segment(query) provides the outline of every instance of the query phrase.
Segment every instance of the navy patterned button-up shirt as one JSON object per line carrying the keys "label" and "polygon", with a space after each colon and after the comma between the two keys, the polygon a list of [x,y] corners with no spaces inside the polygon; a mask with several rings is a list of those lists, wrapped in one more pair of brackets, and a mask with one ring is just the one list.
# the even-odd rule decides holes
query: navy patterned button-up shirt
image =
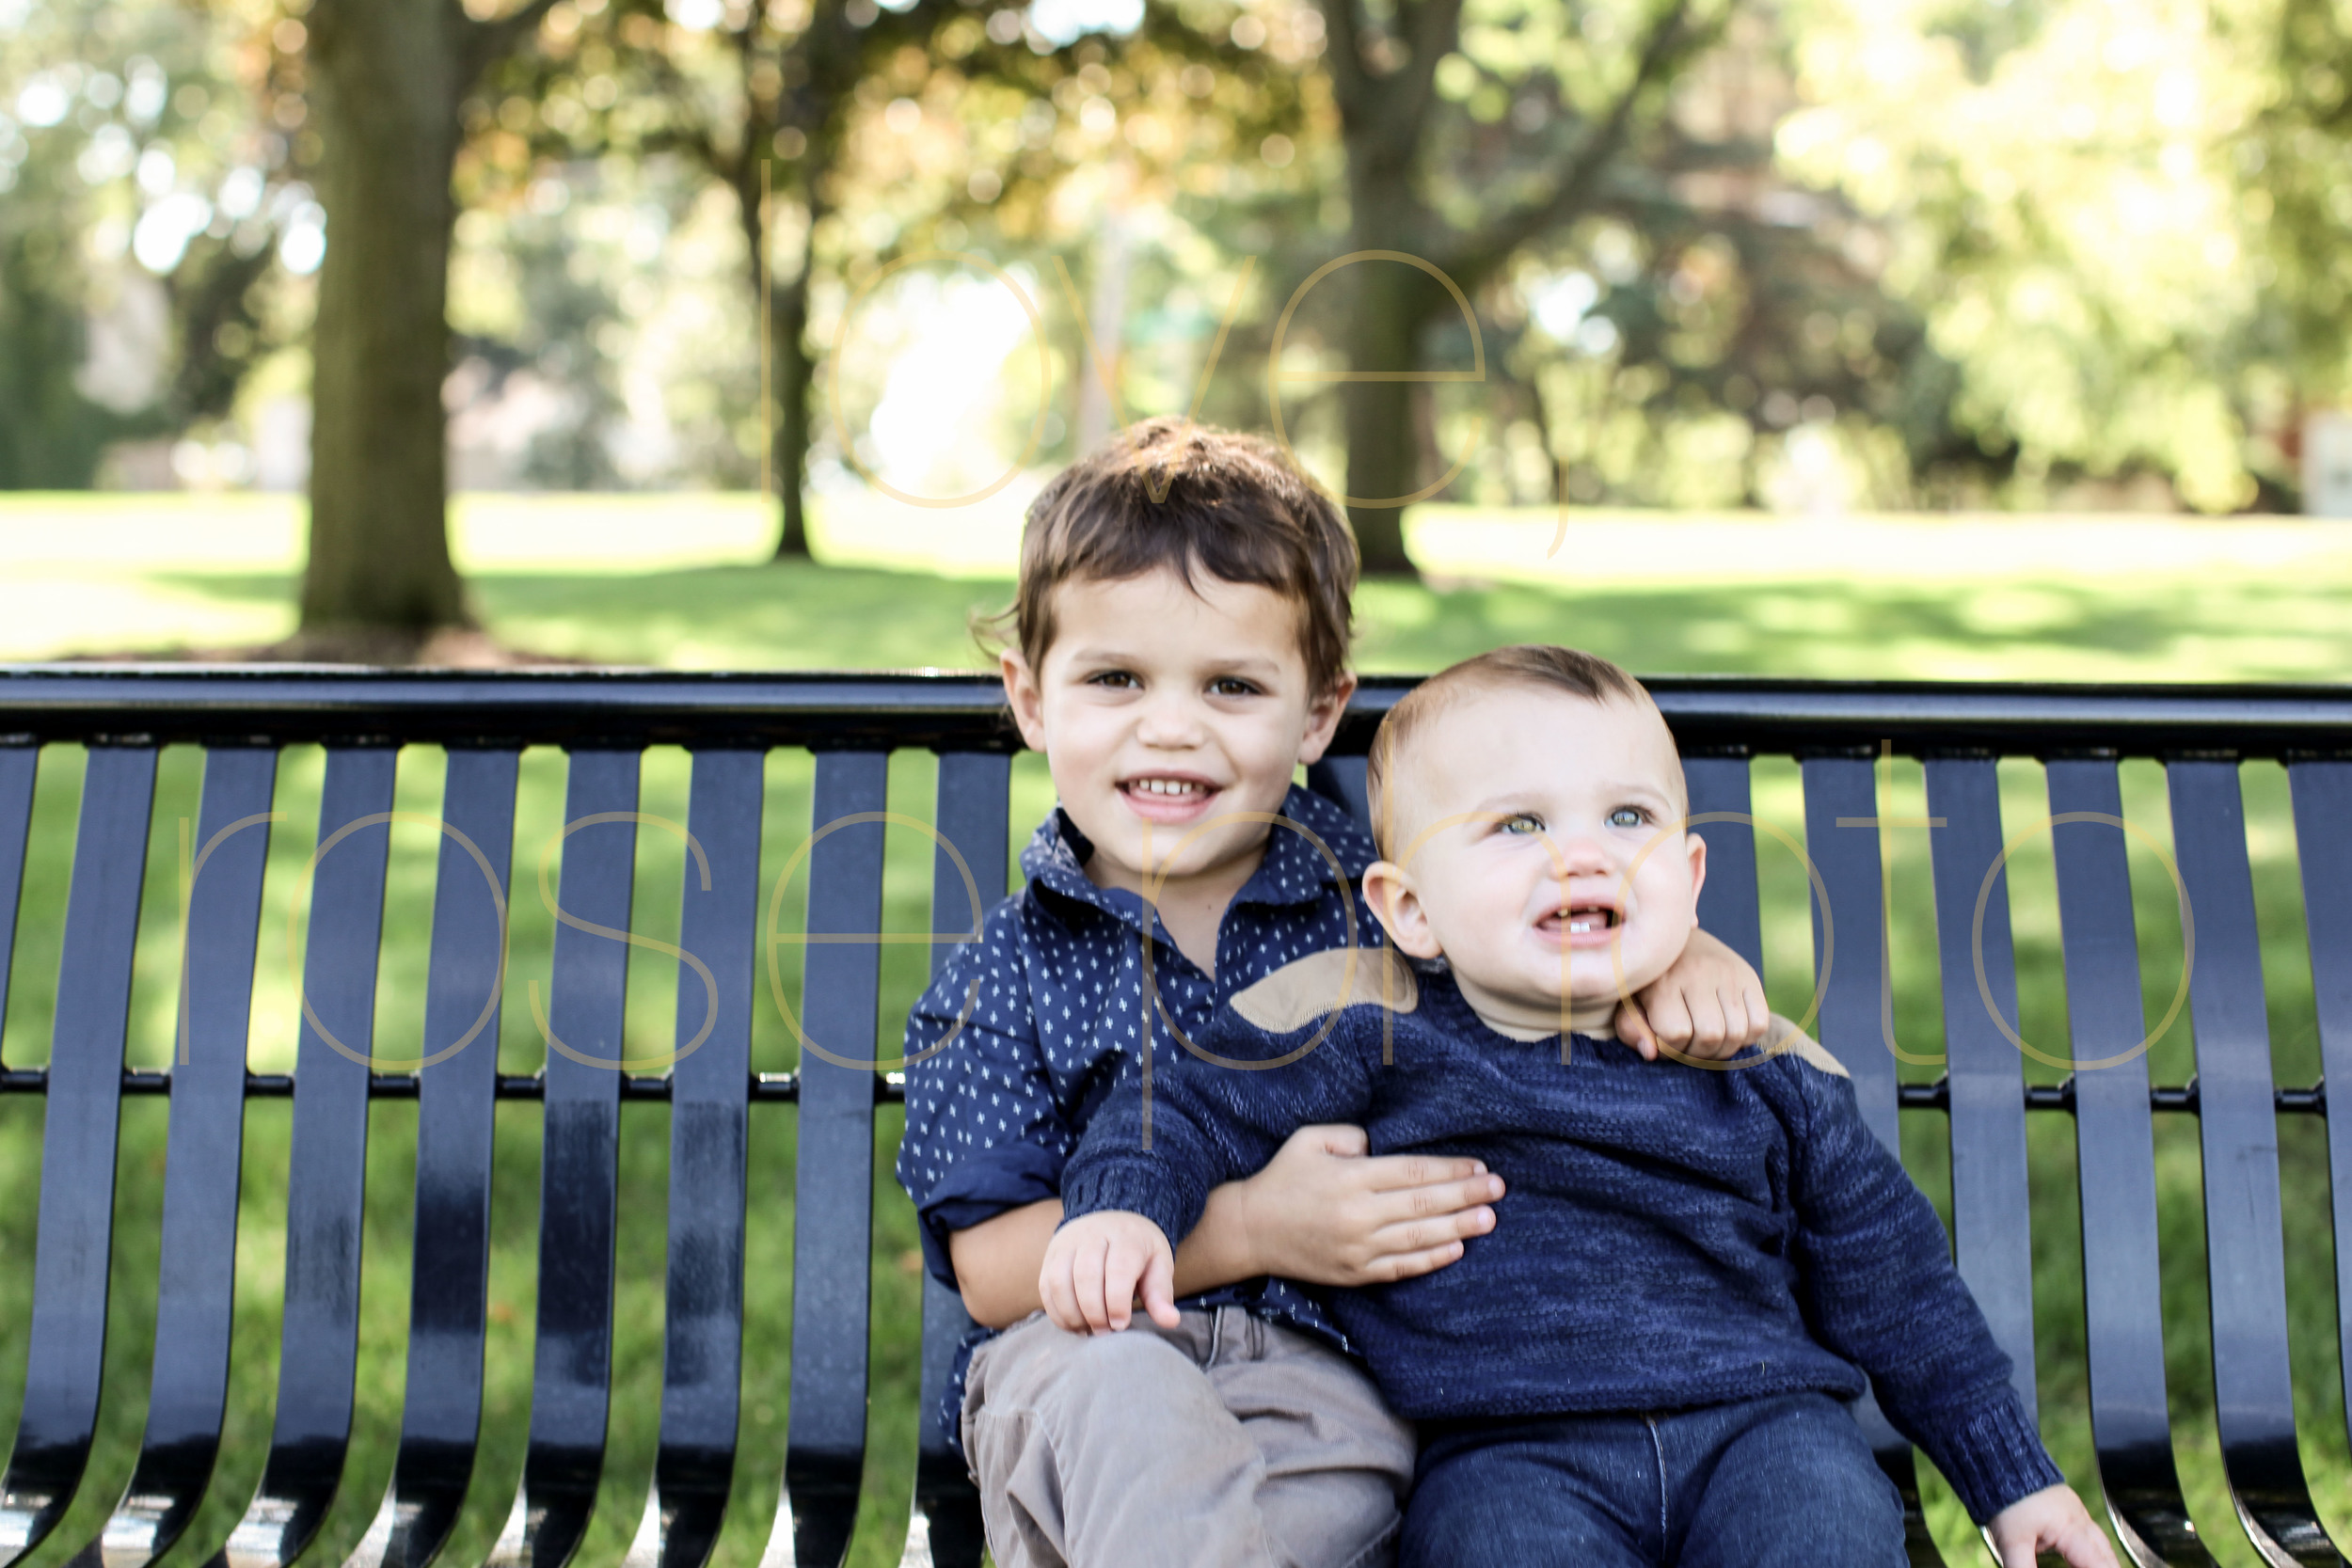
{"label": "navy patterned button-up shirt", "polygon": [[[929,1270],[953,1289],[947,1237],[1007,1212],[1058,1196],[1062,1166],[1115,1084],[1137,1073],[1147,1011],[1144,905],[1136,894],[1095,886],[1082,867],[1092,847],[1058,809],[1022,853],[1027,887],[989,912],[978,941],[958,948],[910,1015],[906,1035],[906,1126],[895,1171],[916,1205]],[[1300,957],[1333,947],[1379,944],[1383,937],[1356,888],[1375,849],[1343,808],[1294,785],[1280,812],[1291,827],[1272,828],[1263,861],[1222,917],[1214,978],[1183,955],[1152,911],[1150,979],[1170,1021],[1197,1039],[1226,998]],[[1347,1349],[1345,1340],[1302,1288],[1276,1277],[1225,1287],[1179,1303],[1186,1307],[1236,1305]],[[962,1346],[941,1417],[953,1438],[970,1351],[990,1334],[980,1329]],[[1182,1052],[1155,1028],[1153,1074],[1176,1069]]]}

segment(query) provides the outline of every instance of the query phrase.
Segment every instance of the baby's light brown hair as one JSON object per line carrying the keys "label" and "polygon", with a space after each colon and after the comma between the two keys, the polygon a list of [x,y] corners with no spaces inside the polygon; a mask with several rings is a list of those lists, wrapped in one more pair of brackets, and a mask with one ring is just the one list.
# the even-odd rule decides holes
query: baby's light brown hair
{"label": "baby's light brown hair", "polygon": [[1031,504],[1025,526],[1015,602],[981,628],[1009,631],[1033,672],[1039,669],[1055,638],[1054,590],[1072,580],[1122,581],[1166,566],[1192,586],[1196,570],[1222,581],[1263,586],[1293,603],[1300,615],[1300,645],[1314,691],[1328,692],[1346,671],[1359,559],[1355,541],[1339,509],[1266,441],[1167,416],[1139,423],[1057,475]]}
{"label": "baby's light brown hair", "polygon": [[1463,697],[1474,691],[1512,686],[1556,689],[1590,702],[1626,701],[1655,709],[1654,702],[1641,683],[1615,663],[1590,653],[1549,644],[1518,644],[1502,647],[1454,664],[1424,681],[1389,709],[1374,740],[1367,762],[1366,789],[1375,839],[1384,858],[1393,851],[1393,787],[1396,760],[1420,730]]}

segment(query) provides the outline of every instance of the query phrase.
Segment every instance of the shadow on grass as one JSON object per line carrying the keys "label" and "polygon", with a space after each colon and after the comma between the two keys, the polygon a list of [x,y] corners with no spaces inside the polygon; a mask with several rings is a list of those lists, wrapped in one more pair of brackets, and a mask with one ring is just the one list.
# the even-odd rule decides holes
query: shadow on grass
{"label": "shadow on grass", "polygon": [[[1598,651],[1639,672],[1757,673],[1849,678],[1988,678],[2061,680],[2335,680],[2352,666],[2352,627],[2325,584],[2306,589],[2249,579],[2176,583],[2023,582],[1984,584],[1774,583],[1751,587],[1597,587],[1585,592],[1512,583],[1434,589],[1411,582],[1370,581],[1359,593],[1359,662],[1369,671],[1427,671],[1506,641],[1560,641]],[[477,576],[470,587],[482,615],[506,643],[562,657],[681,668],[981,668],[987,663],[969,631],[973,613],[991,614],[1010,600],[1011,581],[798,563],[655,571],[633,577],[521,573]],[[174,590],[230,601],[284,603],[294,588],[287,577],[155,574]]]}

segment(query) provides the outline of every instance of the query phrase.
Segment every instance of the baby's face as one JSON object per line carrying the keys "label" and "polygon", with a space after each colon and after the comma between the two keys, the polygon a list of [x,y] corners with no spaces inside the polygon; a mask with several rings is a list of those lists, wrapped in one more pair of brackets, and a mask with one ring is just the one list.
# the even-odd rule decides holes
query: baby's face
{"label": "baby's face", "polygon": [[1388,840],[1398,863],[1367,879],[1375,909],[1400,948],[1422,958],[1444,957],[1470,1004],[1492,1025],[1521,1035],[1605,1030],[1618,1000],[1641,990],[1671,967],[1692,935],[1704,869],[1704,842],[1686,831],[1687,799],[1677,754],[1662,721],[1647,704],[1588,701],[1562,691],[1513,685],[1466,692],[1419,730],[1393,768],[1395,823]]}

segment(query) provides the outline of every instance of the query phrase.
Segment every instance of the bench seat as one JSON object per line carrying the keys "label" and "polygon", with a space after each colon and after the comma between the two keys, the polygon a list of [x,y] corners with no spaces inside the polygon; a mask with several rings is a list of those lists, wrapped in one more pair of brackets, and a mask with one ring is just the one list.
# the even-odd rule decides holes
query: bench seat
{"label": "bench seat", "polygon": [[[492,1562],[561,1568],[595,1516],[610,1427],[623,1104],[666,1102],[670,1143],[660,1438],[629,1564],[701,1568],[735,1497],[743,1402],[776,1386],[783,1348],[744,1342],[746,1234],[779,1199],[748,1187],[751,1151],[775,1116],[797,1118],[787,1451],[763,1568],[834,1568],[850,1554],[866,1458],[877,1107],[901,1096],[882,989],[885,832],[914,824],[889,805],[892,752],[937,754],[931,934],[934,964],[1006,888],[1013,738],[987,677],[0,666],[0,1021],[20,931],[56,929],[60,955],[45,1067],[35,1040],[0,1039],[0,1092],[44,1098],[24,1403],[0,1496],[0,1568],[49,1540],[82,1487],[102,1416],[119,1143],[125,1097],[169,1098],[151,1387],[134,1478],[76,1561],[141,1568],[180,1540],[215,1483],[229,1389],[246,1101],[292,1099],[283,1307],[273,1429],[260,1483],[227,1539],[196,1544],[230,1568],[278,1568],[311,1546],[342,1482],[353,1430],[370,1101],[415,1100],[414,1230],[404,1404],[390,1485],[351,1562],[418,1568],[441,1553],[471,1488],[514,1485]],[[2352,1083],[2352,692],[2318,688],[2079,688],[1683,678],[1652,685],[1687,754],[1695,824],[1710,846],[1701,920],[1763,971],[1767,955],[1758,857],[1800,848],[1811,899],[1819,1038],[1849,1067],[1873,1130],[1899,1153],[1903,1112],[1946,1118],[1955,1255],[2032,1402],[2037,1379],[2027,1117],[2073,1118],[2090,1426],[2109,1516],[2138,1564],[2210,1562],[2184,1497],[2166,1373],[2155,1116],[2197,1117],[2217,1444],[2239,1528],[2268,1563],[2342,1564],[2304,1470],[2290,1349],[2279,1118],[2327,1116],[2326,1079]],[[529,1440],[519,1481],[479,1474],[498,1103],[540,1106],[538,1275]],[[676,1039],[651,1058],[628,1054],[625,999],[644,749],[676,744],[691,752]],[[558,915],[538,1072],[501,1072],[497,1056],[521,754],[551,745],[566,756]],[[253,984],[282,748],[324,746],[294,1071],[250,1069]],[[2323,1079],[2277,1083],[2240,763],[2285,763]],[[373,1035],[400,748],[445,748],[421,1046]],[[202,747],[201,801],[186,845],[177,1048],[167,1070],[126,1069],[136,936],[171,868],[149,863],[159,751]],[[2192,1079],[2152,1084],[2141,954],[2128,852],[2153,843],[2177,877]],[[2069,1045],[2058,1058],[2021,1038],[2008,854],[2037,831],[2052,845]],[[1885,835],[1926,828],[1943,1024],[1938,1056],[1896,1034]],[[904,1564],[973,1565],[981,1552],[977,1504],[960,1464],[924,1420]],[[785,877],[761,859],[771,752],[814,752],[804,918],[787,940],[772,931]],[[56,908],[22,895],[43,748],[84,747],[69,886]],[[792,1072],[755,1072],[750,1053],[760,977],[779,939],[805,945],[797,1030],[812,1044]],[[1368,678],[1313,785],[1361,812],[1364,747],[1406,680]],[[932,1408],[967,1321],[954,1293],[924,1281],[922,1402]],[[1866,1402],[1859,1417],[1911,1507],[1913,1561],[1935,1563],[1912,1453]],[[2162,763],[2169,847],[2124,816],[2121,764]],[[1759,758],[1801,779],[1803,835],[1751,815]],[[1888,755],[1923,763],[1927,816],[1889,817],[1878,771]],[[2040,767],[2048,820],[2003,821],[2002,762]],[[2332,1212],[2340,1350],[2352,1346],[2352,1203]],[[2352,1120],[2325,1120],[2331,1191],[2352,1180]]]}

